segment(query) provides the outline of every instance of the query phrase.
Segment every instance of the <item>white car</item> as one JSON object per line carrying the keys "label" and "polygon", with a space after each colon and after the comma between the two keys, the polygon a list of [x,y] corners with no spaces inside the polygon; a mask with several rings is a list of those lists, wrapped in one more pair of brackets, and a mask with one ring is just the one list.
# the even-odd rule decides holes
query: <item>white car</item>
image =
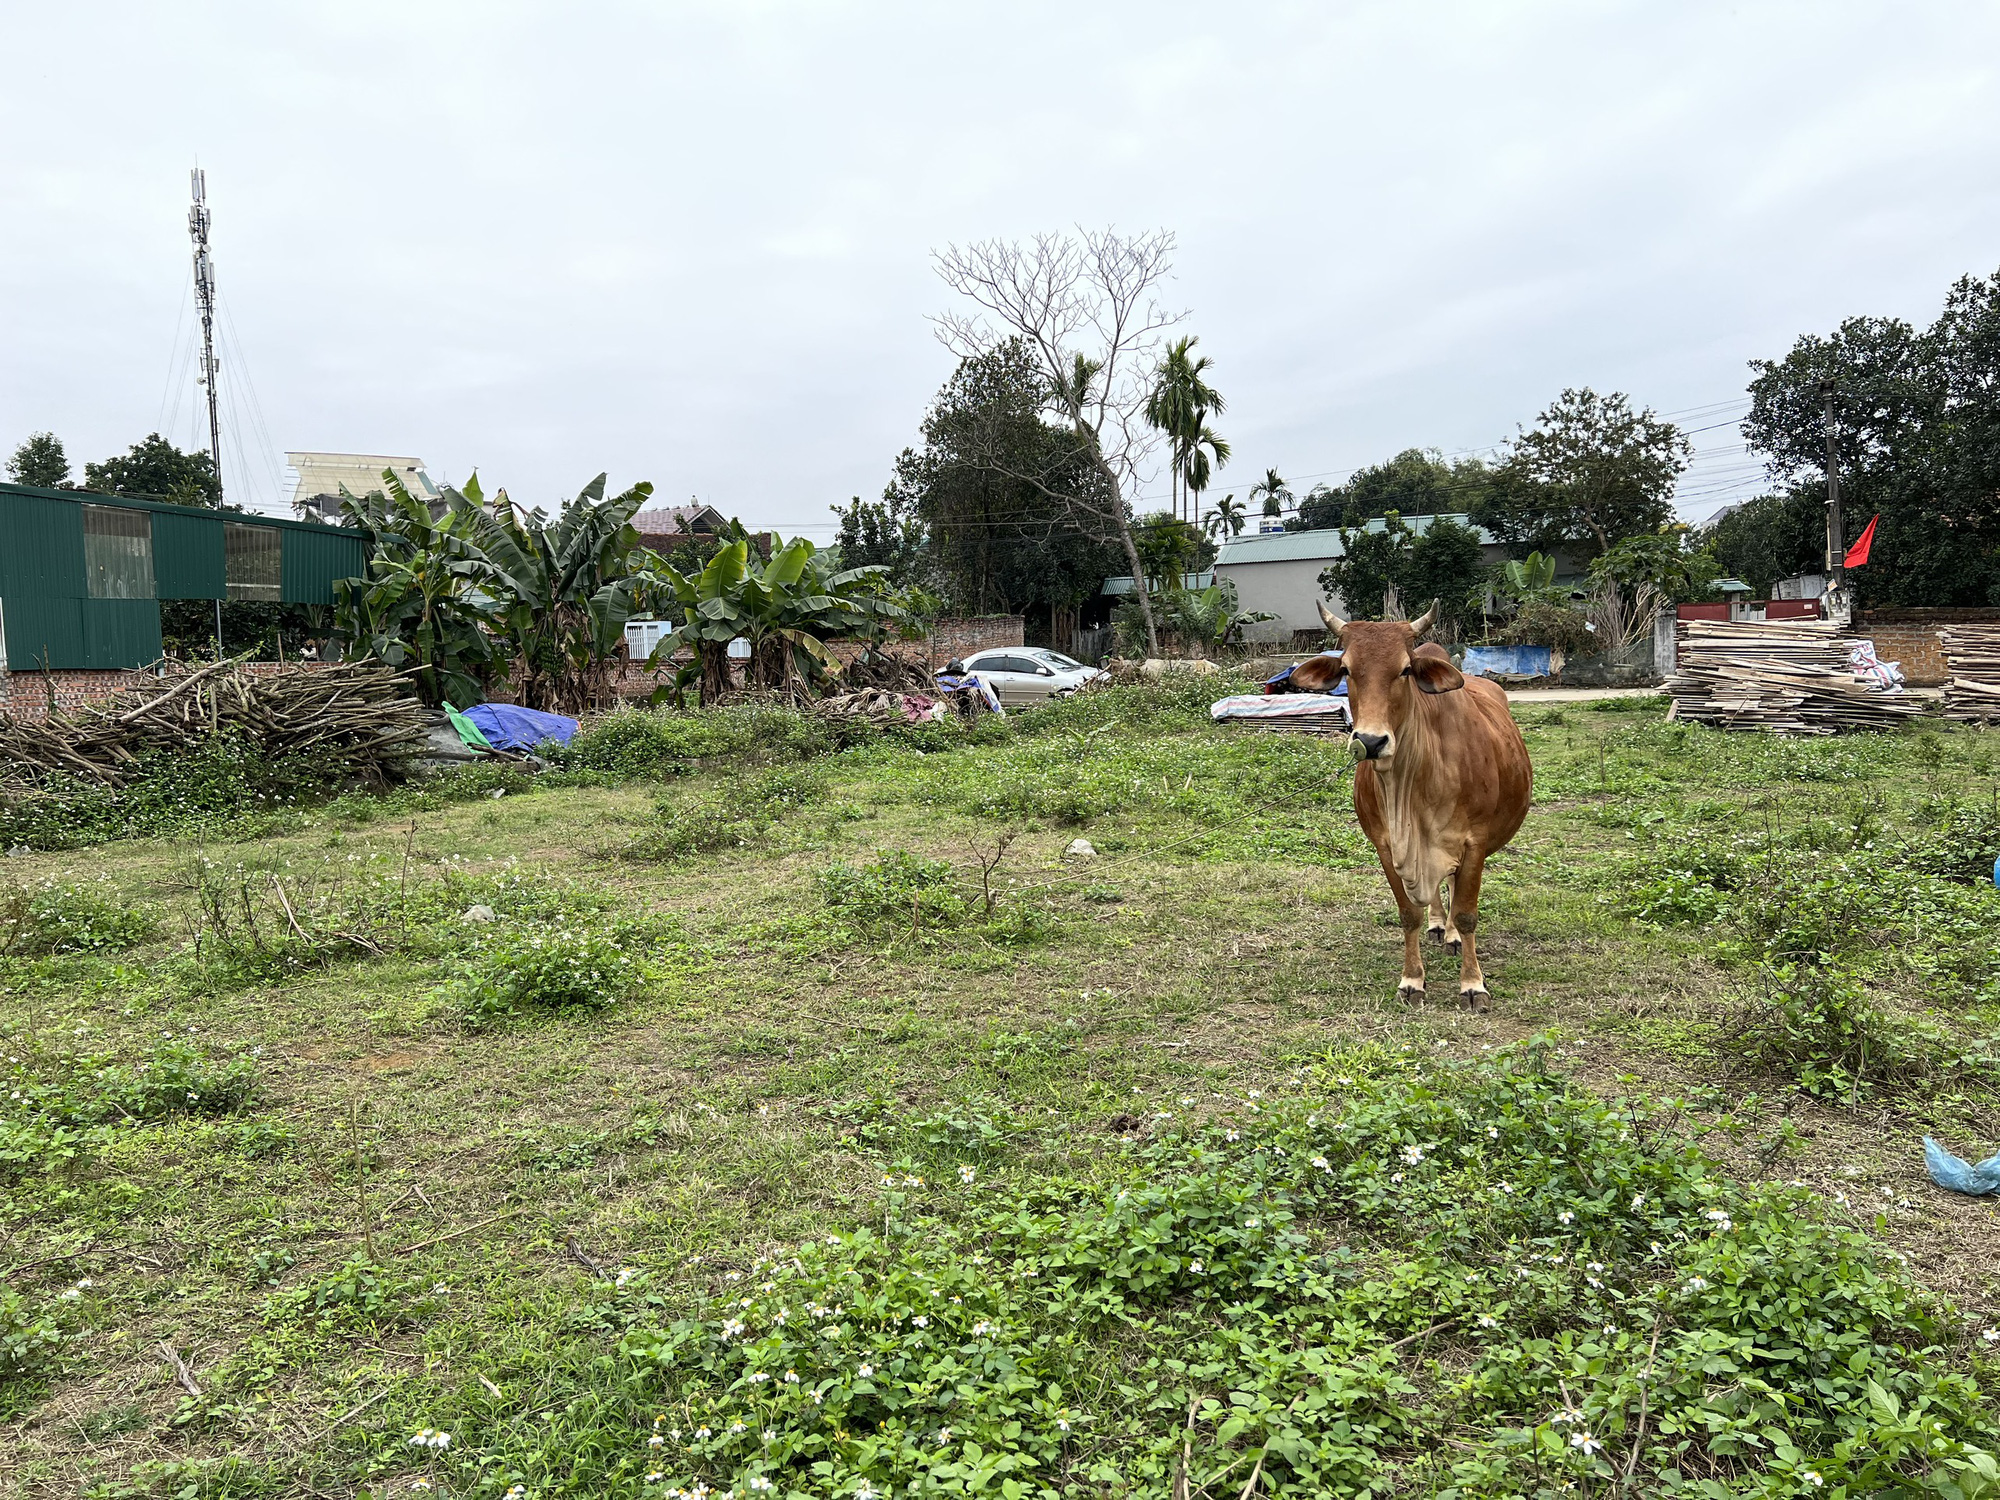
{"label": "white car", "polygon": [[1011,647],[980,651],[950,665],[946,672],[956,674],[959,670],[976,675],[993,689],[1005,707],[1033,703],[1071,694],[1103,674],[1099,669],[1083,665],[1060,653],[1043,648]]}

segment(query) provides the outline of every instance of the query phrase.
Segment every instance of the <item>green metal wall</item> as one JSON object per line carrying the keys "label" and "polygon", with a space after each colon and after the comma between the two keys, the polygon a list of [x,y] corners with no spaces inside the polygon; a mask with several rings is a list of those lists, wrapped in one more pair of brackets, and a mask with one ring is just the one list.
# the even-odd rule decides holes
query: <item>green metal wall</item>
{"label": "green metal wall", "polygon": [[156,510],[152,519],[153,550],[157,597],[161,599],[226,599],[223,520],[219,517]]}
{"label": "green metal wall", "polygon": [[[17,670],[137,667],[156,661],[162,652],[158,599],[223,599],[227,597],[224,531],[225,515],[161,503],[0,484],[0,627],[5,633],[7,667]],[[156,599],[90,599],[81,508],[85,503],[119,505],[150,512]],[[328,605],[334,602],[333,582],[365,572],[365,544],[354,532],[307,523],[245,517],[279,532],[283,538],[281,594],[283,602]]]}
{"label": "green metal wall", "polygon": [[44,597],[81,598],[87,593],[81,506],[75,502],[27,493],[0,491],[0,599],[22,594]]}
{"label": "green metal wall", "polygon": [[362,577],[365,569],[364,545],[359,535],[330,528],[314,529],[288,527],[284,529],[281,597],[285,602],[330,605],[335,602],[333,587],[335,580]]}

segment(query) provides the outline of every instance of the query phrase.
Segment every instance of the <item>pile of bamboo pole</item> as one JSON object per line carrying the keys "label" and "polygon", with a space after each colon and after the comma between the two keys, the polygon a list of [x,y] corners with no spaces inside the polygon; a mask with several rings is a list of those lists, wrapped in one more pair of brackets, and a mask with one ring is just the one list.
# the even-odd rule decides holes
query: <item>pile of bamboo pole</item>
{"label": "pile of bamboo pole", "polygon": [[1782,735],[1825,735],[1861,729],[1887,729],[1925,711],[1922,700],[1878,691],[1856,679],[1847,652],[1852,640],[1828,622],[1757,623],[1695,620],[1684,623],[1686,633],[1678,672],[1665,686],[1674,701],[1670,716],[1722,728],[1754,730]]}
{"label": "pile of bamboo pole", "polygon": [[1948,624],[1940,631],[1949,677],[1944,693],[1944,715],[1955,720],[1986,725],[2000,723],[2000,625],[1973,623]]}
{"label": "pile of bamboo pole", "polygon": [[31,784],[56,773],[114,786],[125,784],[150,752],[188,748],[209,735],[231,733],[268,758],[310,754],[326,768],[381,781],[397,764],[419,751],[430,727],[427,713],[399,675],[375,663],[342,663],[254,672],[235,659],[197,667],[169,660],[160,679],[92,705],[53,713],[45,723],[0,717],[0,766],[7,781]]}

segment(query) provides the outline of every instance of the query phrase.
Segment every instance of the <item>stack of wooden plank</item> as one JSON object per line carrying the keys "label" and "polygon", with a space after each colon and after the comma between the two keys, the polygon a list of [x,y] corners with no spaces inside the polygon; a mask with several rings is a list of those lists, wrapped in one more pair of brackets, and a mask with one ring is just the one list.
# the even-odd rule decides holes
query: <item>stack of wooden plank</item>
{"label": "stack of wooden plank", "polygon": [[1695,620],[1684,622],[1685,637],[1678,674],[1665,685],[1674,702],[1670,716],[1723,728],[1753,730],[1783,735],[1824,735],[1855,730],[1890,728],[1925,711],[1921,700],[1878,691],[1856,679],[1847,655],[1852,640],[1830,623],[1811,621],[1764,623]]}
{"label": "stack of wooden plank", "polygon": [[1944,694],[1944,715],[1957,721],[1985,724],[2000,723],[2000,624],[1962,623],[1947,625],[1941,631],[1949,678]]}

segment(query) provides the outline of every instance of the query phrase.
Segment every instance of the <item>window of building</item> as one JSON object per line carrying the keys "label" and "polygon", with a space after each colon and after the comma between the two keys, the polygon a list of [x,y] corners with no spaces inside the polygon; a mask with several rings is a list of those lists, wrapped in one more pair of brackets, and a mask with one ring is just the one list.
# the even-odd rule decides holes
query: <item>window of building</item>
{"label": "window of building", "polygon": [[84,504],[83,509],[84,548],[89,597],[104,599],[149,599],[155,596],[151,512],[119,506]]}
{"label": "window of building", "polygon": [[235,600],[279,601],[281,592],[282,570],[282,532],[274,527],[237,523],[224,523],[226,596]]}

